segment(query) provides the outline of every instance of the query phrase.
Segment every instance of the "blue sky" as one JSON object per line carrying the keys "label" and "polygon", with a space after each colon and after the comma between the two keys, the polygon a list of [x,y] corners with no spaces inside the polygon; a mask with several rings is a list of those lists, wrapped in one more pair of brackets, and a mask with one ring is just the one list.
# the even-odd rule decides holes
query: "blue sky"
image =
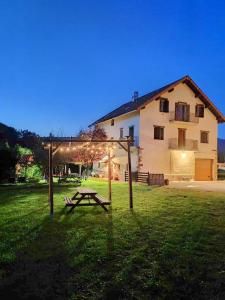
{"label": "blue sky", "polygon": [[[0,121],[20,129],[28,129],[45,136],[51,131],[56,134],[72,135],[112,109],[130,99],[134,90],[138,90],[139,94],[143,94],[188,74],[189,74],[223,113],[225,112],[225,1],[150,1],[138,1],[128,0],[120,1],[32,0],[0,0]],[[225,124],[219,127],[219,136],[225,138]]]}

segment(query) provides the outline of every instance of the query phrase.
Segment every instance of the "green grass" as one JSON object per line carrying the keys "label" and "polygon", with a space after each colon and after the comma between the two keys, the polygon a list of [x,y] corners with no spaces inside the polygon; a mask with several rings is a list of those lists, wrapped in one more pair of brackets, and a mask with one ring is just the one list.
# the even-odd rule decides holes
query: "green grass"
{"label": "green grass", "polygon": [[[111,213],[107,214],[99,207],[77,207],[73,214],[65,214],[63,199],[64,195],[71,195],[75,192],[73,185],[55,185],[55,215],[52,220],[49,216],[46,185],[0,186],[0,298],[5,300],[9,298],[16,299],[225,299],[225,195],[221,194],[176,190],[161,188],[151,188],[147,186],[134,186],[134,209],[130,212],[128,198],[128,185],[123,183],[113,183],[113,201]],[[96,189],[102,196],[107,196],[107,182],[96,180],[88,180],[83,185]]]}

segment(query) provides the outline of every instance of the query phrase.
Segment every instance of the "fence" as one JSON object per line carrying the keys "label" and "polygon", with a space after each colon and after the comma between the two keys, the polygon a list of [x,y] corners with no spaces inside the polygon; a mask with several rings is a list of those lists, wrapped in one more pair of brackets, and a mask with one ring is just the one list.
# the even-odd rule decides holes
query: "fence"
{"label": "fence", "polygon": [[[136,182],[145,183],[149,185],[156,185],[163,186],[164,184],[164,174],[152,174],[148,172],[132,172],[132,181]],[[129,178],[128,171],[125,171],[125,181],[128,181]]]}

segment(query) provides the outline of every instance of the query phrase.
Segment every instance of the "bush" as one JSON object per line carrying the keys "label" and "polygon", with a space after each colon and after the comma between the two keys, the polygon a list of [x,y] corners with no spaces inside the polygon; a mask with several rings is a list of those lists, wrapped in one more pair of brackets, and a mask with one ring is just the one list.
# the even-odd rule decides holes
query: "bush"
{"label": "bush", "polygon": [[20,172],[20,177],[24,177],[28,179],[28,180],[32,179],[36,181],[40,180],[41,178],[42,180],[42,172],[40,166],[35,164],[36,165],[26,166],[28,167],[23,167]]}

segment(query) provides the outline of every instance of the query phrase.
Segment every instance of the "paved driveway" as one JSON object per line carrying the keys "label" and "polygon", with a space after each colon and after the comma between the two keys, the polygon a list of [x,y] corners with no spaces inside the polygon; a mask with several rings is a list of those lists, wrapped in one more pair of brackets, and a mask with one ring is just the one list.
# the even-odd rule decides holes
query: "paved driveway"
{"label": "paved driveway", "polygon": [[168,187],[169,188],[189,189],[196,190],[208,191],[223,192],[225,193],[225,181],[199,181],[187,182],[183,182],[171,181]]}

